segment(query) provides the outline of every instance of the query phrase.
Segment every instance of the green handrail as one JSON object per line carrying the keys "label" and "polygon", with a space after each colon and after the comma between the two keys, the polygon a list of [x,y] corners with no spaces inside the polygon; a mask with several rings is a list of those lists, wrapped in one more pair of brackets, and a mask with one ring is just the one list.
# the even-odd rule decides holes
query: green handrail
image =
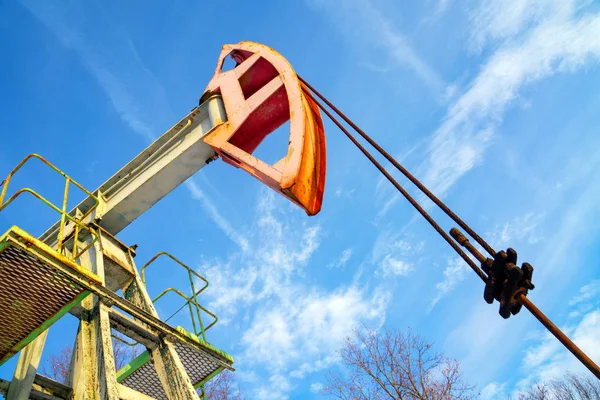
{"label": "green handrail", "polygon": [[[156,297],[151,301],[155,302],[167,293],[169,292],[173,292],[177,294],[186,300],[186,302],[183,306],[188,305],[190,309],[190,313],[192,317],[192,322],[196,336],[201,335],[206,342],[205,332],[212,327],[218,322],[218,318],[215,314],[211,312],[188,296],[186,296],[177,289],[175,288],[168,288],[162,292],[159,296]],[[213,317],[214,321],[210,323],[207,327],[204,327],[202,321],[200,311],[201,309],[203,311],[212,317]],[[195,323],[193,316],[192,305],[196,306],[196,312],[198,316],[200,327],[200,332],[198,332]],[[170,316],[167,320],[174,316],[179,310]]]}
{"label": "green handrail", "polygon": [[[192,295],[189,297],[183,294],[182,292],[175,288],[168,288],[164,290],[151,301],[155,302],[164,296],[167,292],[174,292],[187,301],[174,313],[164,321],[167,321],[188,305],[194,331],[197,336],[201,336],[206,341],[205,331],[209,329],[217,323],[218,317],[198,303],[197,296],[205,290],[209,286],[209,282],[202,276],[175,257],[167,252],[160,252],[147,262],[141,269],[142,282],[146,285],[145,276],[145,270],[161,256],[167,256],[185,269],[188,273]],[[215,319],[214,321],[205,328],[202,321],[201,311],[203,311]],[[194,275],[205,283],[199,290],[196,290],[194,282]],[[194,308],[195,306],[195,312],[201,329],[198,331],[194,315]]]}
{"label": "green handrail", "polygon": [[[64,249],[65,238],[64,232],[67,219],[75,224],[74,230],[73,246],[71,259],[76,260],[98,240],[98,236],[94,231],[83,224],[81,222],[95,210],[99,204],[99,199],[86,189],[54,165],[38,154],[29,154],[11,171],[5,179],[0,182],[2,189],[0,193],[0,213],[4,209],[23,193],[29,193],[50,207],[61,215],[61,217],[57,239],[57,250],[62,253]],[[62,208],[60,208],[30,188],[23,188],[18,190],[10,197],[5,202],[5,199],[9,184],[15,173],[30,159],[38,159],[65,178],[65,184]],[[67,204],[69,189],[71,182],[95,201],[95,204],[80,218],[72,217],[67,211]],[[78,242],[80,229],[86,230],[92,237],[92,241],[78,252]]]}

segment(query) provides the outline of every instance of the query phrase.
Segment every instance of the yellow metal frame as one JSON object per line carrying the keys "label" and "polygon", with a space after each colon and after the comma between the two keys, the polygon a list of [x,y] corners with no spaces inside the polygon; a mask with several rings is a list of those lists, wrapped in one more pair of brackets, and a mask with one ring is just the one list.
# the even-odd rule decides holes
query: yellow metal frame
{"label": "yellow metal frame", "polygon": [[[86,189],[54,165],[38,154],[29,154],[16,166],[0,184],[2,190],[0,193],[0,212],[2,211],[19,196],[24,193],[29,193],[46,204],[61,215],[61,217],[57,239],[57,251],[62,254],[65,249],[65,226],[68,219],[75,224],[73,240],[73,246],[70,258],[76,260],[91,247],[98,238],[97,234],[81,222],[93,212],[99,205],[99,199]],[[38,159],[65,178],[64,196],[63,197],[62,208],[60,208],[30,188],[22,188],[15,192],[12,196],[5,200],[9,184],[15,173],[27,163],[31,159]],[[67,204],[70,186],[71,183],[81,190],[95,201],[95,204],[84,214],[79,218],[71,216],[67,211]],[[81,229],[85,230],[91,235],[92,239],[85,247],[78,251],[78,240]]]}
{"label": "yellow metal frame", "polygon": [[[23,250],[51,268],[51,269],[72,275],[75,274],[89,285],[101,285],[102,282],[99,276],[77,264],[75,261],[59,253],[54,249],[16,226],[13,226],[4,234],[0,236],[0,253],[12,246]],[[77,296],[63,306],[58,312],[48,319],[24,338],[13,346],[11,351],[4,356],[0,361],[1,365],[38,336],[79,303],[92,292],[88,288],[75,281],[71,284],[82,287],[82,292]]]}

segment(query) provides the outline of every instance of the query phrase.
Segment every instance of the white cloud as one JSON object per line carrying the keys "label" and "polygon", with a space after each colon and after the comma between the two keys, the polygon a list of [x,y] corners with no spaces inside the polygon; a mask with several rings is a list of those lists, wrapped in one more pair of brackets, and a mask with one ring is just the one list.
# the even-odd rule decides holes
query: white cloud
{"label": "white cloud", "polygon": [[348,248],[343,251],[342,252],[337,260],[329,265],[329,268],[341,268],[345,266],[351,258],[354,251],[350,248]]}
{"label": "white cloud", "polygon": [[290,217],[283,212],[284,207],[280,207],[282,199],[276,198],[273,192],[263,188],[260,192],[256,213],[257,217],[249,232],[239,235],[243,240],[241,248],[247,247],[253,250],[240,253],[233,253],[226,259],[205,260],[199,268],[211,282],[211,294],[214,300],[208,305],[222,316],[221,322],[226,323],[237,313],[240,303],[249,306],[257,302],[274,297],[281,298],[289,295],[289,290],[293,283],[293,278],[302,275],[304,268],[319,245],[319,226],[308,226],[305,219],[300,220]]}
{"label": "white cloud", "polygon": [[285,400],[289,398],[287,394],[292,388],[290,381],[286,377],[279,375],[274,375],[269,378],[268,386],[260,386],[255,390],[256,398],[260,400]]}
{"label": "white cloud", "polygon": [[201,201],[203,208],[208,215],[225,234],[230,239],[240,247],[245,252],[249,250],[249,243],[247,238],[232,227],[229,221],[225,219],[213,203],[191,178],[185,184],[194,199]]}
{"label": "white cloud", "polygon": [[512,40],[527,31],[531,26],[554,20],[560,20],[573,14],[581,7],[590,4],[591,0],[517,0],[508,4],[500,0],[484,1],[479,8],[471,15],[471,23],[473,27],[471,34],[471,46],[478,51],[484,46],[494,41]]}
{"label": "white cloud", "polygon": [[381,268],[383,272],[383,276],[389,276],[393,275],[398,276],[406,276],[415,269],[412,264],[410,264],[403,260],[395,258],[387,254],[382,261]]}
{"label": "white cloud", "polygon": [[470,268],[466,264],[462,258],[458,257],[448,263],[447,267],[443,270],[444,280],[436,284],[436,296],[432,301],[428,310],[431,311],[436,304],[445,296],[453,290],[459,283],[465,279],[466,275]]}
{"label": "white cloud", "polygon": [[324,386],[323,384],[319,382],[315,382],[310,385],[310,391],[313,393],[317,394],[321,392],[324,388]]}
{"label": "white cloud", "polygon": [[[341,288],[331,293],[306,292],[298,293],[301,289],[291,290],[290,297],[281,299],[278,303],[259,307],[251,328],[243,334],[242,343],[245,347],[244,358],[253,364],[261,364],[267,362],[270,369],[274,371],[284,371],[292,369],[294,378],[302,376],[307,372],[313,372],[317,369],[305,366],[306,358],[318,361],[325,357],[333,355],[335,350],[341,346],[343,338],[350,334],[353,328],[364,322],[379,326],[383,321],[387,304],[389,300],[389,293],[377,289],[371,297],[353,285],[347,288]],[[330,358],[327,362],[321,362],[319,366],[326,368],[334,359]],[[298,364],[297,368],[289,368]]]}
{"label": "white cloud", "polygon": [[324,358],[309,362],[305,362],[295,369],[290,373],[290,377],[301,379],[308,374],[324,370],[337,363],[341,360],[338,353],[326,356]]}
{"label": "white cloud", "polygon": [[493,230],[487,233],[488,240],[491,245],[495,247],[503,247],[509,245],[516,246],[515,243],[524,242],[528,244],[534,244],[540,241],[542,238],[539,228],[544,221],[545,215],[540,213],[534,213],[532,212],[515,218],[505,224],[496,226]]}
{"label": "white cloud", "polygon": [[518,96],[522,88],[559,73],[570,73],[600,59],[600,15],[582,11],[586,1],[553,1],[549,7],[544,7],[545,1],[524,1],[514,2],[509,5],[500,0],[492,2],[483,1],[472,22],[475,36],[482,46],[492,39],[497,46],[479,72],[467,87],[466,91],[451,104],[441,125],[432,135],[425,160],[417,167],[417,174],[437,197],[443,197],[460,178],[481,162],[484,152],[493,142],[495,131],[502,119],[505,110]]}
{"label": "white cloud", "polygon": [[402,230],[393,234],[389,229],[381,229],[374,243],[372,252],[371,263],[376,266],[375,275],[384,277],[393,276],[406,276],[414,270],[414,264],[418,261],[415,257],[422,253],[425,245],[425,241],[419,241],[415,245],[406,233]]}
{"label": "white cloud", "polygon": [[437,0],[434,8],[432,9],[434,10],[432,14],[428,16],[423,19],[422,24],[429,25],[433,24],[445,15],[450,7],[453,0]]}
{"label": "white cloud", "polygon": [[505,388],[506,384],[501,384],[497,382],[492,382],[484,387],[481,392],[480,396],[481,400],[491,400],[502,399],[506,398]]}
{"label": "white cloud", "polygon": [[334,193],[336,197],[352,198],[353,194],[355,193],[355,189],[346,189],[342,187],[338,187],[335,191]]}
{"label": "white cloud", "polygon": [[569,303],[570,306],[574,306],[579,304],[590,300],[600,295],[600,280],[595,280],[586,285],[581,288],[578,293]]}
{"label": "white cloud", "polygon": [[354,44],[361,40],[370,48],[375,47],[384,50],[387,56],[399,66],[406,67],[411,70],[438,96],[446,85],[436,70],[424,60],[412,46],[409,39],[398,31],[392,20],[385,15],[384,11],[380,10],[369,0],[345,0],[341,1],[331,0],[306,0],[309,5],[320,10],[324,9],[341,31],[351,39]]}
{"label": "white cloud", "polygon": [[306,375],[323,370],[338,362],[335,350],[341,347],[344,338],[350,334],[353,328],[363,323],[378,327],[382,324],[385,317],[385,310],[389,301],[389,293],[377,289],[371,297],[354,286],[328,294],[315,292],[308,294],[301,289],[294,290],[290,297],[279,303],[269,304],[258,308],[251,326],[243,335],[241,342],[244,348],[241,358],[254,368],[261,367],[266,369],[267,373],[281,377],[289,384],[275,389],[271,384],[267,387],[256,388],[256,397],[268,399],[285,399],[292,385],[287,377],[295,379],[303,379]]}
{"label": "white cloud", "polygon": [[[536,381],[542,382],[562,376],[567,372],[582,373],[586,371],[585,367],[548,332],[544,332],[536,344],[529,347],[523,361],[524,378],[517,384],[520,389],[526,388]],[[593,360],[600,361],[600,338],[598,334],[600,330],[600,308],[587,313],[574,325],[561,327],[563,331]]]}
{"label": "white cloud", "polygon": [[[265,370],[271,376],[285,377],[288,383],[277,390],[265,387],[257,387],[254,394],[258,398],[286,398],[286,388],[293,387],[293,381],[330,367],[338,361],[335,350],[339,348],[345,336],[349,335],[354,327],[364,323],[377,327],[382,324],[391,293],[381,288],[369,289],[357,282],[351,285],[325,289],[308,285],[305,281],[306,269],[320,245],[321,235],[319,226],[310,224],[313,220],[308,220],[298,212],[288,212],[283,199],[277,197],[270,191],[263,189],[259,195],[255,221],[246,234],[251,251],[234,253],[224,260],[217,259],[204,261],[200,269],[211,283],[211,290],[206,292],[211,299],[208,308],[215,311],[226,324],[244,314],[248,316],[240,342],[240,354],[237,358],[243,361],[239,369]],[[339,258],[346,263],[351,258],[351,250],[347,249]]]}

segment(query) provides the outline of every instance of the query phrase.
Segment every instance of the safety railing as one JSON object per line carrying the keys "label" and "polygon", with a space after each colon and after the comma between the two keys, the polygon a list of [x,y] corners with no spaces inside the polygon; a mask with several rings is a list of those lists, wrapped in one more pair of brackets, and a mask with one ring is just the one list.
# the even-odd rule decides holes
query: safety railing
{"label": "safety railing", "polygon": [[[189,310],[194,332],[199,337],[206,341],[206,336],[205,332],[217,323],[218,317],[200,304],[197,299],[198,295],[204,291],[209,285],[207,280],[182,262],[167,252],[160,252],[145,264],[141,269],[141,275],[143,283],[145,284],[145,270],[161,256],[167,256],[187,271],[191,289],[192,296],[186,295],[176,288],[168,288],[162,291],[159,295],[152,299],[153,303],[157,301],[171,291],[187,301],[176,311],[168,317],[165,321],[166,322],[177,314],[187,306]],[[201,311],[203,311],[214,319],[208,326],[204,326],[202,318]],[[205,283],[201,287],[198,291],[194,282],[194,276]],[[196,323],[196,317],[198,321],[199,329]]]}
{"label": "safety railing", "polygon": [[[0,182],[0,213],[10,204],[23,193],[28,193],[40,200],[61,215],[57,240],[57,249],[61,254],[66,250],[71,250],[71,254],[66,256],[73,260],[77,259],[91,247],[98,238],[97,234],[81,222],[93,212],[97,207],[99,203],[98,198],[54,165],[38,154],[29,154],[11,171],[5,179]],[[63,201],[60,208],[35,191],[30,188],[21,188],[5,200],[9,185],[15,173],[23,167],[30,159],[38,159],[65,178],[65,183]],[[95,204],[80,217],[72,216],[67,212],[67,203],[71,183],[76,186],[95,201]],[[67,237],[65,235],[65,228],[68,220],[74,224],[73,237],[73,247],[70,249],[66,249],[65,245],[70,239],[71,231]],[[91,241],[79,250],[79,239],[82,230],[87,231],[91,236]]]}

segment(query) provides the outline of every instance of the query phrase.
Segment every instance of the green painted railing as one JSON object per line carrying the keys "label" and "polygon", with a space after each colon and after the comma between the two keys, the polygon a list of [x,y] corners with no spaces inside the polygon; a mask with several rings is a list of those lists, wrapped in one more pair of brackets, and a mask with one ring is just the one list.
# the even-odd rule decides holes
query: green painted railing
{"label": "green painted railing", "polygon": [[[77,259],[91,247],[98,238],[97,234],[81,222],[93,212],[98,206],[99,202],[98,198],[54,165],[38,154],[29,154],[11,171],[5,179],[0,182],[0,186],[2,189],[0,193],[0,213],[4,209],[23,193],[28,193],[40,200],[62,216],[61,217],[57,239],[57,250],[61,253],[67,250],[64,246],[68,239],[65,235],[65,228],[67,220],[74,223],[73,242],[71,253],[68,257],[73,260]],[[29,188],[22,188],[18,190],[7,199],[6,198],[8,187],[15,173],[25,165],[30,159],[35,159],[39,160],[65,178],[65,183],[63,201],[60,208],[35,191]],[[71,183],[76,186],[95,201],[95,204],[84,214],[80,218],[69,215],[67,208],[68,197]],[[87,231],[93,239],[80,250],[78,246],[81,230]]]}
{"label": "green painted railing", "polygon": [[[218,317],[200,304],[197,299],[198,295],[204,291],[209,285],[207,280],[185,264],[167,252],[161,252],[156,255],[141,268],[141,275],[143,283],[145,284],[145,270],[161,256],[167,256],[187,271],[191,289],[192,296],[186,295],[176,288],[168,288],[164,290],[151,301],[155,302],[171,291],[174,293],[186,300],[186,301],[181,307],[165,320],[165,322],[169,320],[187,306],[189,310],[194,332],[199,337],[206,341],[206,336],[205,332],[217,323]],[[201,311],[203,311],[214,319],[212,323],[205,327],[202,318]],[[200,289],[196,290],[194,280],[194,276],[204,283]],[[198,321],[199,329],[196,323],[196,317]]]}

